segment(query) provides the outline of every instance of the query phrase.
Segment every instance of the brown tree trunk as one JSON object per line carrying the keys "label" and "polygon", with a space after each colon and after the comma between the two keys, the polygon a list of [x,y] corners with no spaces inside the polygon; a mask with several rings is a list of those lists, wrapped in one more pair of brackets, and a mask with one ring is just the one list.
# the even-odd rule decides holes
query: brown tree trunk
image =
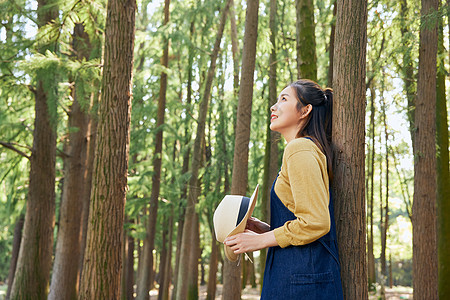
{"label": "brown tree trunk", "polygon": [[[55,207],[55,172],[56,150],[56,112],[55,77],[52,70],[41,69],[37,71],[37,86],[35,92],[35,116],[32,154],[30,158],[30,179],[23,232],[14,280],[11,292],[11,299],[46,299],[48,291],[53,245],[53,234]],[[55,2],[44,0],[38,0],[38,32],[40,28],[58,17],[58,8],[54,6],[48,10],[48,6]],[[40,47],[39,52],[44,54],[46,50],[54,50],[55,44]]]}
{"label": "brown tree trunk", "polygon": [[[272,50],[269,59],[269,95],[267,105],[266,136],[263,181],[261,203],[261,217],[264,222],[269,222],[270,216],[270,191],[278,169],[278,146],[279,134],[269,129],[270,123],[270,107],[276,102],[277,96],[277,49],[276,45],[277,27],[277,0],[270,0],[269,15],[270,39],[272,46]],[[262,287],[267,249],[261,249],[259,261],[260,286]]]}
{"label": "brown tree trunk", "polygon": [[[447,106],[445,80],[446,73],[445,66],[445,54],[443,24],[443,19],[440,17],[439,26],[438,58],[441,60],[438,63],[439,68],[437,78],[437,105],[436,109],[437,143],[437,194],[438,216],[438,256],[439,266],[439,299],[445,299],[450,298],[450,286],[448,282],[450,278],[450,258],[448,255],[450,248],[450,222],[449,218],[450,210],[450,181],[449,158],[449,139]],[[450,4],[449,0],[446,5]],[[447,13],[450,15],[450,11]]]}
{"label": "brown tree trunk", "polygon": [[[156,127],[155,150],[153,158],[153,165],[152,188],[150,199],[150,205],[149,216],[146,228],[146,237],[144,241],[142,262],[144,267],[140,268],[141,274],[139,274],[137,285],[137,300],[145,300],[149,298],[149,291],[153,283],[151,271],[153,268],[153,255],[157,216],[159,195],[160,191],[161,172],[163,137],[163,130],[161,126],[164,124],[166,101],[167,79],[167,73],[163,71],[161,74]],[[169,42],[166,38],[163,43],[164,44],[163,55],[161,61],[162,65],[166,68],[168,67]],[[164,13],[164,24],[169,23],[169,16],[170,0],[165,0]]]}
{"label": "brown tree trunk", "polygon": [[15,226],[14,230],[13,243],[12,250],[8,280],[8,286],[7,290],[6,299],[9,300],[13,283],[14,279],[15,270],[16,270],[17,263],[22,235],[23,228],[24,222],[24,217],[22,214],[18,219]]}
{"label": "brown tree trunk", "polygon": [[190,189],[188,194],[186,212],[184,220],[182,240],[180,249],[179,270],[177,277],[177,286],[175,299],[182,300],[186,299],[188,292],[189,272],[188,265],[192,247],[191,243],[193,238],[190,234],[194,231],[191,229],[195,226],[194,221],[196,213],[195,208],[199,194],[198,175],[202,160],[202,156],[205,134],[205,126],[211,92],[211,89],[215,71],[217,58],[224,29],[230,5],[231,0],[227,0],[221,15],[219,26],[213,50],[211,54],[211,63],[208,72],[203,95],[200,105],[196,138],[195,138],[192,164],[191,177],[189,184]]}
{"label": "brown tree trunk", "polygon": [[[252,0],[247,2],[246,20],[245,27],[244,43],[242,59],[242,66],[237,115],[237,119],[235,135],[235,144],[233,166],[231,193],[235,195],[245,195],[247,190],[248,178],[248,147],[250,135],[250,126],[252,106],[253,86],[258,22],[259,0]],[[234,262],[225,260],[224,265],[223,299],[240,299],[241,292],[240,285],[241,267]]]}
{"label": "brown tree trunk", "polygon": [[79,299],[118,299],[120,295],[120,280],[122,264],[122,250],[124,214],[127,181],[129,138],[129,134],[131,111],[131,90],[133,59],[136,1],[132,0],[108,0],[107,17],[105,28],[105,35],[104,60],[101,99],[99,106],[99,115],[97,139],[95,155],[91,202],[88,226],[88,232],[79,295]]}
{"label": "brown tree trunk", "polygon": [[375,91],[372,87],[370,88],[371,94],[371,104],[370,108],[371,112],[370,121],[370,141],[371,139],[369,156],[369,170],[368,179],[370,187],[367,194],[369,199],[368,208],[368,225],[369,229],[368,236],[368,278],[369,290],[375,290],[376,288],[375,284],[376,284],[375,262],[374,253],[374,239],[373,228],[374,224],[373,220],[374,198],[374,172],[375,150],[375,100],[376,98]]}
{"label": "brown tree trunk", "polygon": [[218,262],[218,258],[219,246],[215,238],[214,237],[215,236],[214,231],[211,231],[212,236],[211,245],[211,250],[209,268],[208,282],[207,289],[207,294],[206,299],[209,300],[214,300],[215,298],[217,282]]}
{"label": "brown tree trunk", "polygon": [[79,277],[78,282],[81,282],[81,269],[82,271],[86,244],[89,215],[91,192],[93,174],[97,128],[97,112],[92,110],[95,106],[97,108],[99,93],[94,91],[91,95],[89,108],[90,112],[87,124],[87,133],[86,137],[87,143],[86,142],[87,149],[84,153],[88,156],[83,160],[86,160],[87,164],[83,177],[85,184],[84,193],[82,197],[81,228],[80,248],[81,250],[79,260]]}
{"label": "brown tree trunk", "polygon": [[171,209],[171,213],[169,218],[168,233],[167,257],[165,261],[164,271],[164,275],[162,279],[162,283],[159,290],[158,299],[160,294],[161,295],[160,299],[164,300],[168,300],[169,298],[169,294],[171,282],[171,269],[172,249],[173,227],[173,206]]}
{"label": "brown tree trunk", "polygon": [[314,0],[296,0],[296,38],[297,60],[297,70],[298,78],[306,78],[317,81],[317,67],[316,48],[315,33],[314,10]]}
{"label": "brown tree trunk", "polygon": [[347,1],[337,0],[336,35],[340,37],[335,42],[334,62],[333,67],[333,85],[335,98],[333,106],[333,147],[334,161],[332,189],[335,203],[335,211],[343,290],[345,299],[368,299],[367,271],[366,267],[364,178],[365,172],[364,164],[365,126],[365,84],[367,9],[367,1]]}
{"label": "brown tree trunk", "polygon": [[[72,89],[73,104],[69,113],[69,128],[78,128],[78,131],[71,130],[69,134],[69,143],[67,151],[70,154],[65,159],[65,173],[61,204],[59,225],[55,256],[53,267],[51,284],[48,299],[54,300],[59,299],[76,299],[78,290],[80,246],[81,232],[81,220],[86,184],[84,177],[87,165],[87,142],[88,120],[87,107],[82,107],[81,103],[85,103],[83,96],[77,93],[76,86]],[[82,24],[76,24],[74,29],[73,38],[73,49],[78,60],[89,59],[91,49],[88,36]]]}
{"label": "brown tree trunk", "polygon": [[[181,251],[181,245],[184,223],[185,211],[185,207],[180,200],[178,207],[178,224],[175,259],[174,280],[174,287],[173,287],[171,299],[174,300],[176,296],[179,268],[179,263]],[[189,169],[189,163],[191,148],[189,145],[191,138],[189,116],[187,113],[184,122],[185,133],[184,136],[184,148],[186,149],[183,155],[182,174],[186,175]],[[191,44],[189,48],[188,55],[188,69],[187,67],[188,75],[186,105],[187,109],[190,109],[191,104],[192,100],[193,63],[194,57],[194,46]],[[187,199],[187,184],[185,184],[182,189],[180,199]],[[194,37],[193,36],[195,22],[191,20],[190,31],[190,38]]]}
{"label": "brown tree trunk", "polygon": [[438,9],[439,0],[422,0],[420,40],[419,53],[419,63],[415,117],[415,124],[414,155],[415,159],[414,172],[414,195],[412,211],[413,235],[413,286],[415,299],[438,299],[438,271],[437,248],[436,213],[436,121],[436,63],[438,35],[436,18],[426,15],[435,13]]}
{"label": "brown tree trunk", "polygon": [[233,0],[232,1],[230,5],[230,29],[232,46],[233,68],[233,84],[234,92],[235,96],[238,95],[239,89],[239,46],[237,34],[236,18],[235,13],[235,5]]}
{"label": "brown tree trunk", "polygon": [[390,155],[388,141],[388,132],[386,118],[386,107],[383,96],[382,98],[382,116],[384,125],[385,133],[385,154],[386,152],[385,161],[385,175],[386,182],[385,184],[386,188],[385,193],[385,205],[382,211],[384,211],[384,218],[383,222],[384,222],[381,233],[382,237],[381,244],[381,255],[382,269],[382,273],[385,279],[387,279],[388,273],[387,274],[386,258],[387,236],[389,224],[389,157]]}
{"label": "brown tree trunk", "polygon": [[413,62],[413,58],[411,57],[412,49],[412,45],[413,41],[410,37],[411,30],[409,27],[409,20],[407,0],[400,0],[400,4],[401,10],[400,12],[401,16],[400,20],[401,44],[407,47],[402,53],[402,64],[401,73],[403,78],[404,85],[404,89],[406,92],[407,101],[408,105],[407,110],[407,116],[409,124],[412,143],[413,149],[414,153],[415,141],[414,143],[415,136],[414,132],[415,124],[414,126],[415,118],[415,110],[416,106],[415,101],[415,79]]}

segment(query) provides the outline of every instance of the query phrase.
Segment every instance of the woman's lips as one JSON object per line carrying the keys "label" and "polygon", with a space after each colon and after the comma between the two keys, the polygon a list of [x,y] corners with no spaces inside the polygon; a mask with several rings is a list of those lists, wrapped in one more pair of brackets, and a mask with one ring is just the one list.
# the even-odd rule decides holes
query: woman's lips
{"label": "woman's lips", "polygon": [[275,115],[271,115],[271,121],[270,119],[271,122],[279,116]]}

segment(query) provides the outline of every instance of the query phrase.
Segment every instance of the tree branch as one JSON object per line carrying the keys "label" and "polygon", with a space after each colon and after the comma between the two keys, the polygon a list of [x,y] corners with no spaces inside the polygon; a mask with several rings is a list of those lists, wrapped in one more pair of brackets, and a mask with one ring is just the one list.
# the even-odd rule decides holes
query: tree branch
{"label": "tree branch", "polygon": [[28,160],[31,157],[22,151],[18,149],[11,143],[0,141],[0,145],[4,146],[4,147],[14,151],[22,156],[27,158]]}

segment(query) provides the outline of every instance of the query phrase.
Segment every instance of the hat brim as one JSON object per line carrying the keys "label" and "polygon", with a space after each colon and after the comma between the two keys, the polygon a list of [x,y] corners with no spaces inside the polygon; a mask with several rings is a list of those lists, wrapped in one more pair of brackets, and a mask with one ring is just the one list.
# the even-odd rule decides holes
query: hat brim
{"label": "hat brim", "polygon": [[[258,194],[259,190],[259,185],[258,183],[250,199],[249,210],[248,208],[247,212],[241,222],[237,225],[235,229],[233,229],[227,237],[235,235],[239,233],[244,232],[248,218],[251,216],[255,207]],[[229,246],[224,245],[225,255],[227,259],[233,262],[237,260],[238,256]]]}

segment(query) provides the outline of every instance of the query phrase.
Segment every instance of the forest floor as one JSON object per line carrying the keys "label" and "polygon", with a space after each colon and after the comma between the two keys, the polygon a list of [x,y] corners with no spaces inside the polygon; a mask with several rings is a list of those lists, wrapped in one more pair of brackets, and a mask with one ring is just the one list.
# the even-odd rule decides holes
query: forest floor
{"label": "forest floor", "polygon": [[[386,300],[407,300],[413,299],[413,291],[411,287],[396,286],[392,288],[386,288]],[[260,292],[259,288],[252,288],[248,285],[242,292],[241,299],[250,300],[260,300]],[[206,292],[207,285],[201,285],[199,292],[199,300],[203,300],[207,298],[206,297],[207,291]],[[380,299],[380,292],[378,288],[377,293],[369,293],[369,300],[375,300]],[[216,299],[222,299],[222,285],[218,283],[216,293]],[[150,300],[157,300],[158,296],[158,290],[152,290],[150,294],[151,295]]]}

